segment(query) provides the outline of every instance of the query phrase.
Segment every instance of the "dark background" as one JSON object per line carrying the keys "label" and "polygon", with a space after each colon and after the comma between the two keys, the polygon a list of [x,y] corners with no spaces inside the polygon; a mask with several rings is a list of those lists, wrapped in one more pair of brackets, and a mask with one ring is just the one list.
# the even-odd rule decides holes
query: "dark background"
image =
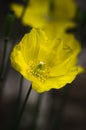
{"label": "dark background", "polygon": [[[33,127],[35,120],[36,115],[38,118],[36,119],[37,123],[36,130],[82,130],[86,130],[86,71],[82,74],[78,75],[76,79],[69,85],[59,90],[52,90],[48,92],[42,93],[44,94],[39,94],[32,90],[32,92],[29,99],[23,116],[21,122],[20,126],[20,130],[33,130]],[[14,123],[15,115],[17,107],[17,99],[21,77],[19,73],[12,69],[11,65],[7,68],[6,75],[4,81],[0,83],[1,87],[3,87],[3,89],[0,95],[0,124],[0,130],[11,130]],[[26,2],[19,0],[0,0],[0,47],[0,63],[2,57],[3,47],[5,36],[5,24],[8,13],[12,13],[9,7],[10,2],[15,2],[19,3],[26,4]],[[27,27],[24,26],[19,19],[15,18],[15,19],[12,25],[10,33],[8,39],[9,39],[7,53],[7,58],[8,60],[10,50],[12,47],[16,42],[14,41],[19,41],[23,35],[27,32]],[[86,21],[85,23],[80,20],[78,22],[76,31],[74,33],[79,41],[80,41],[82,47],[82,51],[79,57],[79,61],[86,69]],[[24,79],[23,80],[23,90],[20,104],[20,108],[23,102],[28,89],[28,83],[29,82]],[[86,14],[85,12],[86,10],[86,1],[84,0],[77,0],[77,3],[79,8],[82,12]],[[38,114],[36,114],[36,111],[38,111]],[[16,40],[14,39],[16,36]],[[40,98],[41,102],[39,100]],[[85,22],[85,17],[84,20]],[[36,106],[38,105],[39,107]]]}

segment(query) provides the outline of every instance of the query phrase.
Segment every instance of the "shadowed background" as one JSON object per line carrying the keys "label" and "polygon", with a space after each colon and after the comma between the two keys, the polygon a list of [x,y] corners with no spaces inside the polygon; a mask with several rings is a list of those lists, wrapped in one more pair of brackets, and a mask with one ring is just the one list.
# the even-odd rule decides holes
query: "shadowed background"
{"label": "shadowed background", "polygon": [[[84,73],[77,76],[77,78],[71,84],[59,90],[52,90],[48,92],[42,93],[44,94],[39,94],[32,90],[31,94],[21,121],[20,128],[19,130],[34,130],[34,125],[36,130],[85,130],[86,128],[86,73]],[[21,75],[13,69],[11,66],[7,67],[6,75],[3,82],[0,83],[0,87],[3,87],[3,91],[0,95],[0,130],[11,130],[14,122],[15,116],[15,112],[16,114],[18,103],[17,105],[17,100],[19,88],[19,86],[21,83]],[[0,51],[0,64],[1,62],[2,54],[3,50],[4,38],[4,29],[5,25],[6,17],[8,13],[12,13],[10,10],[9,5],[11,2],[15,2],[25,4],[24,0],[23,1],[19,0],[10,0],[4,1],[6,0],[0,0]],[[17,42],[18,42],[27,31],[27,27],[23,25],[19,19],[15,18],[14,22],[13,22],[11,30],[10,29],[9,39],[7,51],[6,60],[8,59],[10,51],[12,47],[15,43],[16,40]],[[77,38],[80,42],[82,46],[82,51],[79,57],[79,61],[86,69],[86,24],[79,25],[75,34]],[[29,83],[24,78],[23,81],[23,87],[22,96],[20,100],[19,109],[23,102],[28,89]],[[86,1],[84,0],[77,0],[78,7],[79,7],[83,12],[86,11]],[[35,127],[35,123],[37,124]]]}

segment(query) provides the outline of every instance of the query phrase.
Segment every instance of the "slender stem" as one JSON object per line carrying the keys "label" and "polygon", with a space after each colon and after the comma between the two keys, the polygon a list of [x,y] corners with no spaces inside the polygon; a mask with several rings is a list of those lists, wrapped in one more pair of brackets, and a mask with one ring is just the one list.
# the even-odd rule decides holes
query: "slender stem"
{"label": "slender stem", "polygon": [[23,87],[23,76],[21,75],[20,81],[19,90],[17,102],[17,106],[18,108],[21,100],[22,91]]}
{"label": "slender stem", "polygon": [[15,124],[14,125],[14,121],[18,120],[17,119],[18,114],[19,110],[20,102],[21,102],[21,98],[23,86],[23,76],[21,74],[20,81],[19,90],[17,100],[16,109],[14,115],[13,128]]}
{"label": "slender stem", "polygon": [[15,17],[13,13],[9,13],[7,16],[5,22],[6,20],[4,29],[5,35],[5,37],[8,38],[11,31],[12,26],[15,19]]}
{"label": "slender stem", "polygon": [[8,14],[6,18],[5,26],[4,30],[5,34],[4,33],[5,37],[4,42],[4,46],[3,53],[1,66],[0,71],[0,80],[3,80],[4,75],[3,77],[3,75],[5,66],[6,56],[7,51],[8,39],[12,25],[15,17],[14,18],[14,14]]}
{"label": "slender stem", "polygon": [[18,117],[14,128],[13,130],[18,130],[22,116],[26,105],[28,99],[31,91],[32,89],[32,84],[31,84],[26,96],[22,107]]}
{"label": "slender stem", "polygon": [[34,115],[33,122],[31,129],[32,130],[36,130],[38,118],[40,112],[40,108],[41,104],[42,94],[40,94],[38,98],[37,103],[35,109]]}
{"label": "slender stem", "polygon": [[0,70],[0,80],[4,79],[2,78],[3,76],[2,77],[3,73],[5,64],[6,55],[7,51],[7,47],[8,39],[5,39],[4,42],[4,48],[3,53],[2,62]]}

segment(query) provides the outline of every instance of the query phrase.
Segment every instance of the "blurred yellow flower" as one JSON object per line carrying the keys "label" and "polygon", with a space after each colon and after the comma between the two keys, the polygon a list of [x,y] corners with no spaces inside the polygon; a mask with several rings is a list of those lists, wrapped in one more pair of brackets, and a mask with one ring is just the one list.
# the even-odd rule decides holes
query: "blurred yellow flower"
{"label": "blurred yellow flower", "polygon": [[54,13],[54,14],[57,18],[58,19],[62,20],[61,19],[63,20],[64,19],[68,20],[69,19],[73,19],[75,15],[77,9],[77,5],[75,0],[51,0],[54,1],[54,6],[55,4],[54,10],[55,8]]}
{"label": "blurred yellow flower", "polygon": [[77,25],[75,23],[67,21],[61,21],[59,22],[52,22],[46,23],[46,25],[42,28],[46,33],[47,37],[52,40],[56,38],[58,36],[60,36],[64,34],[62,33],[66,33],[67,29],[73,28]]}
{"label": "blurred yellow flower", "polygon": [[44,31],[40,29],[35,29],[33,28],[30,33],[27,33],[20,42],[20,43],[15,46],[11,54],[11,57],[10,57],[12,65],[14,68],[15,69],[23,75],[26,79],[31,81],[32,83],[32,87],[35,91],[40,92],[44,92],[49,90],[53,88],[57,89],[61,88],[67,84],[68,83],[70,83],[75,79],[76,75],[83,71],[83,68],[77,65],[77,61],[78,57],[77,57],[80,51],[80,46],[78,42],[74,39],[73,35],[68,35],[64,34],[63,37],[58,36],[57,38],[53,40],[49,40]]}
{"label": "blurred yellow flower", "polygon": [[[63,21],[66,21],[72,19],[74,17],[76,9],[77,9],[76,4],[74,0],[43,0],[45,1],[41,0],[30,0],[30,1],[27,6],[23,17],[22,16],[22,20],[23,24],[38,28],[42,27],[47,23],[53,21],[59,22]],[[19,18],[21,15],[23,11],[24,7],[25,6],[21,5],[13,3],[11,6],[11,8],[15,13],[15,15]],[[58,26],[58,23],[57,24]]]}
{"label": "blurred yellow flower", "polygon": [[[23,24],[28,25],[34,27],[42,27],[46,22],[46,17],[45,19],[47,12],[48,14],[47,10],[48,12],[48,0],[43,1],[41,0],[30,0],[29,4],[27,6],[24,14],[22,18],[22,20]],[[24,6],[22,5],[17,4],[13,3],[11,6],[11,8],[14,12],[15,14],[18,18],[21,17],[22,11],[23,13]]]}

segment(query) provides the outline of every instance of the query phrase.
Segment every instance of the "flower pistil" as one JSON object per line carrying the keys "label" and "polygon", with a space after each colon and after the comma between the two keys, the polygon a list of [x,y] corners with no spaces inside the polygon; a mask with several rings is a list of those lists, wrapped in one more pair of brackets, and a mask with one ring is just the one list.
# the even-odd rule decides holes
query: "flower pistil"
{"label": "flower pistil", "polygon": [[33,76],[42,82],[44,82],[48,76],[50,71],[48,70],[50,70],[46,63],[42,61],[38,61],[40,62],[31,62],[29,65],[28,74],[31,74],[32,78]]}

